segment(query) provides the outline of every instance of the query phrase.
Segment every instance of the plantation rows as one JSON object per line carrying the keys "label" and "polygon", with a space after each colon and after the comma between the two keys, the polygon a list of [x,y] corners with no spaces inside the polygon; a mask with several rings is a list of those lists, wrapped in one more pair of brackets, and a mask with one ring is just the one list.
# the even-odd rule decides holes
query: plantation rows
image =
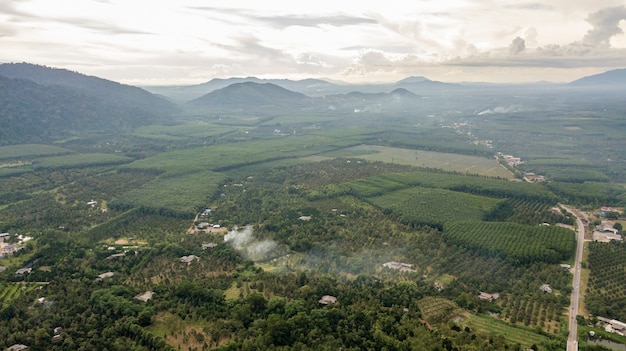
{"label": "plantation rows", "polygon": [[508,221],[514,222],[519,224],[534,225],[545,223],[553,225],[557,223],[561,223],[573,225],[574,221],[572,217],[556,213],[556,214],[550,211],[551,206],[549,204],[540,202],[518,199],[514,200],[511,200],[512,214],[508,217]]}
{"label": "plantation rows", "polygon": [[10,284],[0,288],[0,308],[5,307],[12,301],[18,298],[22,293],[26,293],[33,290],[37,285],[35,284]]}
{"label": "plantation rows", "polygon": [[424,319],[431,323],[439,323],[450,319],[462,313],[462,310],[453,302],[447,299],[438,297],[424,297],[423,299],[419,300],[417,304]]}
{"label": "plantation rows", "polygon": [[590,313],[599,316],[614,318],[622,321],[626,321],[626,243],[613,241],[609,243],[589,242],[589,267],[591,271],[587,289],[586,306]]}
{"label": "plantation rows", "polygon": [[481,255],[499,257],[514,265],[525,264],[538,261],[549,263],[558,263],[571,257],[575,249],[574,233],[568,229],[552,226],[528,226],[505,222],[450,222],[445,224],[443,236],[448,244],[458,245],[474,251]]}
{"label": "plantation rows", "polygon": [[396,217],[405,224],[415,226],[426,225],[442,229],[444,223],[452,221],[473,220],[480,221],[491,211],[495,208],[500,200],[441,189],[413,187],[413,188],[393,192],[368,199],[371,203]]}
{"label": "plantation rows", "polygon": [[208,171],[202,171],[173,176],[163,175],[141,187],[128,192],[111,202],[111,207],[122,210],[139,207],[153,210],[162,214],[193,218],[193,216],[201,207],[206,205],[208,199],[214,196],[219,184],[224,180],[225,176],[221,174]]}
{"label": "plantation rows", "polygon": [[415,172],[390,173],[344,183],[351,187],[356,195],[368,197],[387,193],[394,190],[416,186],[432,188],[438,188],[492,197],[521,199],[553,204],[556,203],[556,197],[544,188],[538,185],[484,177],[463,175],[452,173],[417,171]]}
{"label": "plantation rows", "polygon": [[[540,327],[545,331],[558,334],[559,330],[560,316],[564,308],[555,296],[538,291],[531,297],[519,294],[513,294],[504,299],[503,304],[503,317],[513,323],[523,323],[525,326]],[[541,294],[545,295],[550,298],[541,298]],[[552,329],[549,329],[552,324]]]}

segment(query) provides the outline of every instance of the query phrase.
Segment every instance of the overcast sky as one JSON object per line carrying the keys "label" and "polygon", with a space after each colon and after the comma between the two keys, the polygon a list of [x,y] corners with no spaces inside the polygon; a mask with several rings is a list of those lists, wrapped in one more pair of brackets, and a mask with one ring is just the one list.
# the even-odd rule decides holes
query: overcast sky
{"label": "overcast sky", "polygon": [[538,81],[570,81],[580,77],[626,66],[626,6],[624,0],[550,0],[546,1],[482,0],[399,0],[377,1],[317,0],[309,1],[247,0],[243,1],[179,0],[1,0],[0,5],[0,62],[28,62],[66,69],[134,85],[192,84],[204,82],[214,78],[253,76],[268,78],[327,78],[350,82],[389,82],[412,76],[424,76],[430,79],[449,82],[472,81],[507,82]]}

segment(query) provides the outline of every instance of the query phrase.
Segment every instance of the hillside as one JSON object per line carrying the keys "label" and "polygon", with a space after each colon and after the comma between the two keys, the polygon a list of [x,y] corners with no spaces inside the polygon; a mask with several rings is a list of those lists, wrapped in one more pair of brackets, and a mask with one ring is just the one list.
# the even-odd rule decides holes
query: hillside
{"label": "hillside", "polygon": [[284,79],[262,79],[254,77],[235,77],[225,79],[215,78],[207,82],[195,85],[181,86],[146,86],[145,89],[153,93],[165,96],[177,102],[187,102],[200,97],[211,92],[224,88],[232,84],[250,82],[261,84],[270,83],[295,92],[310,96],[315,96],[322,95],[336,91],[336,85],[323,80],[315,79],[294,80]]}
{"label": "hillside", "polygon": [[176,112],[178,108],[174,105],[141,89],[64,70],[26,64],[1,64],[0,70],[0,144],[4,145],[16,143],[50,141],[85,133],[103,133],[125,131],[137,126],[155,123],[163,120],[166,116]]}
{"label": "hillside", "polygon": [[256,110],[265,108],[284,107],[296,107],[304,104],[308,101],[308,97],[302,94],[290,91],[272,83],[267,83],[263,84],[251,82],[245,82],[243,83],[236,83],[207,94],[188,103],[187,106],[195,108],[210,109],[249,110]]}
{"label": "hillside", "polygon": [[152,94],[147,91],[137,87],[122,84],[97,77],[89,76],[72,71],[25,63],[9,63],[0,65],[0,75],[10,78],[29,80],[44,86],[60,86],[71,90],[78,91],[85,95],[98,98],[104,103],[156,115],[161,115],[175,112],[177,110],[175,105],[160,97]]}
{"label": "hillside", "polygon": [[626,69],[617,69],[598,74],[584,77],[576,80],[567,84],[570,86],[582,87],[593,86],[616,87],[626,87]]}

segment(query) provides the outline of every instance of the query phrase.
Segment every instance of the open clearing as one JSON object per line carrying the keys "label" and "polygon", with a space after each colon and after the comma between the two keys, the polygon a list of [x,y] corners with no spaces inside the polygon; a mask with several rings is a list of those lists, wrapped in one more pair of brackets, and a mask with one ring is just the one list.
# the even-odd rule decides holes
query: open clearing
{"label": "open clearing", "polygon": [[355,156],[370,161],[377,161],[423,167],[443,169],[443,170],[505,178],[512,178],[510,172],[500,165],[496,160],[482,157],[447,153],[426,151],[371,145],[360,145],[346,149],[354,152]]}
{"label": "open clearing", "polygon": [[490,333],[492,332],[503,336],[507,340],[514,343],[519,343],[523,348],[527,348],[534,344],[538,345],[548,340],[548,338],[530,330],[517,326],[513,326],[507,323],[485,315],[477,315],[471,314],[464,324],[473,329],[476,329],[486,333]]}

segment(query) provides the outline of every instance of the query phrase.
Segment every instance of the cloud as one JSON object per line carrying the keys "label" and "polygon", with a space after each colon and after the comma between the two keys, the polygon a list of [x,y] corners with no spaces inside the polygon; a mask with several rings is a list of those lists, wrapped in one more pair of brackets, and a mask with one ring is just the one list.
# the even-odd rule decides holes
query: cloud
{"label": "cloud", "polygon": [[520,37],[516,37],[511,43],[509,47],[509,54],[513,56],[523,53],[526,47],[525,42],[525,40]]}
{"label": "cloud", "polygon": [[309,16],[287,15],[285,16],[273,16],[257,17],[256,20],[264,21],[278,28],[284,28],[292,26],[315,27],[319,27],[326,25],[337,27],[365,24],[374,24],[378,22],[371,18],[341,15],[333,16]]}
{"label": "cloud", "polygon": [[619,25],[622,20],[626,20],[626,6],[617,6],[603,9],[593,13],[588,16],[587,21],[594,27],[587,32],[582,41],[586,45],[610,47],[610,39],[614,36],[623,33]]}
{"label": "cloud", "polygon": [[535,2],[529,2],[525,3],[514,4],[506,6],[506,8],[507,8],[519,10],[534,10],[545,11],[554,10],[554,7],[543,3]]}

